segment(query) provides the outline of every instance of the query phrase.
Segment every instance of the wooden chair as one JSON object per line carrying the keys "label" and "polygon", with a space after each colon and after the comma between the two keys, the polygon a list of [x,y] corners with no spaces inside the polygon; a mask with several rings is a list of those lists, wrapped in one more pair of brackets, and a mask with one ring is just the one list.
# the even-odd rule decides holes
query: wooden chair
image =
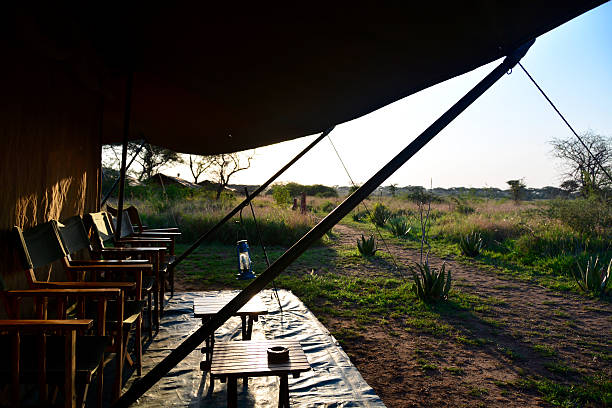
{"label": "wooden chair", "polygon": [[[171,240],[171,244],[169,248],[170,256],[174,256],[175,238],[181,235],[181,232],[157,231],[146,230],[143,232],[137,231],[132,224],[128,211],[124,209],[123,213],[121,235],[120,239],[128,239],[132,238],[145,239],[167,239]],[[116,217],[112,217],[108,212],[107,214],[111,217],[113,228],[116,229]]]}
{"label": "wooden chair", "polygon": [[[44,405],[49,401],[48,386],[60,387],[63,383],[65,406],[84,406],[93,377],[97,377],[97,406],[102,407],[103,385],[104,352],[111,340],[106,334],[106,319],[108,300],[118,300],[122,295],[120,289],[107,288],[105,289],[63,289],[17,290],[4,291],[0,293],[5,303],[8,316],[15,322],[24,322],[20,318],[20,301],[24,298],[34,298],[36,323],[29,326],[24,323],[17,325],[17,331],[10,336],[0,336],[0,347],[11,350],[11,361],[4,360],[0,361],[0,380],[12,383],[12,403],[15,407],[19,402],[19,383],[38,384],[40,405]],[[83,305],[94,300],[97,305],[97,312],[94,320],[86,319]],[[69,309],[76,304],[76,316],[78,320],[65,320],[69,317]],[[73,338],[76,334],[71,322],[81,322],[77,331],[80,336]],[[48,320],[49,301],[53,302],[52,310],[53,320]],[[23,337],[20,331],[34,330]],[[63,333],[63,328],[70,328],[70,333]],[[5,326],[0,321],[0,332]],[[66,337],[57,336],[57,332]],[[91,329],[95,326],[92,334]]]}
{"label": "wooden chair", "polygon": [[[138,231],[142,233],[143,232],[180,232],[180,229],[177,227],[153,228],[143,225],[142,221],[137,208],[132,206],[125,208],[129,215],[130,220],[133,226],[136,226]],[[112,216],[117,217],[117,209],[107,205],[107,210]]]}
{"label": "wooden chair", "polygon": [[[107,331],[111,332],[112,343],[107,351],[115,354],[117,366],[114,393],[115,400],[120,396],[122,384],[123,367],[126,360],[133,365],[127,349],[131,329],[135,327],[136,335],[135,344],[136,362],[139,376],[142,369],[142,329],[141,325],[142,313],[142,304],[141,300],[143,271],[151,270],[152,264],[120,265],[80,265],[72,267],[66,270],[69,280],[65,282],[39,281],[33,269],[59,261],[64,262],[67,255],[61,241],[56,221],[50,221],[23,232],[19,227],[14,227],[18,248],[22,256],[27,280],[32,289],[82,289],[105,288],[119,288],[122,292],[121,298],[117,300],[119,306],[112,308],[106,319]],[[114,273],[131,276],[131,281],[98,281],[105,275],[106,279]],[[131,292],[134,300],[126,300]],[[84,305],[91,307],[91,303]]]}
{"label": "wooden chair", "polygon": [[[143,251],[126,253],[124,250],[120,257],[115,252],[114,256],[107,254],[102,261],[94,252],[82,219],[77,215],[58,223],[60,237],[68,256],[63,260],[64,266],[67,270],[74,269],[84,265],[105,265],[110,266],[127,264],[132,265],[148,263],[153,265],[153,270],[147,272],[143,279],[142,290],[147,299],[147,319],[150,339],[152,339],[153,320],[153,307],[152,296],[155,291],[155,305],[157,309],[159,302],[157,292],[153,289],[158,286],[155,282],[159,280],[159,251]],[[83,259],[77,260],[73,259],[73,255],[85,252],[88,259]],[[144,255],[143,254],[147,256],[145,260],[139,259],[126,259],[130,257]],[[159,328],[159,319],[156,319],[157,331]]]}
{"label": "wooden chair", "polygon": [[[153,239],[123,238],[119,241],[115,240],[114,232],[110,215],[104,212],[85,214],[84,221],[86,227],[90,229],[92,233],[92,237],[91,241],[94,252],[103,257],[107,254],[117,253],[118,254],[134,251],[138,252],[147,250],[159,251],[159,261],[158,265],[160,278],[157,282],[157,289],[159,293],[159,313],[163,316],[165,294],[166,290],[166,281],[170,280],[170,285],[173,286],[173,272],[169,271],[168,264],[175,258],[165,255],[171,243],[170,239],[161,238]],[[109,244],[114,246],[109,248]]]}
{"label": "wooden chair", "polygon": [[[64,407],[69,408],[76,408],[76,399],[77,355],[76,351],[77,343],[76,331],[89,329],[94,324],[90,318],[85,320],[0,320],[0,342],[5,350],[10,350],[9,358],[0,359],[0,377],[6,377],[11,384],[11,407],[20,407],[20,383],[23,377],[30,375],[34,370],[34,375],[42,378],[46,381],[47,376],[42,373],[53,372],[52,379],[62,378],[64,382]],[[59,356],[54,349],[53,354],[61,357],[62,364],[57,365],[53,364],[53,369],[37,371],[31,368],[40,364],[48,365],[46,360],[36,360],[25,365],[21,355],[28,356],[27,352],[22,352],[30,349],[32,342],[26,335],[34,336],[40,341],[48,343],[46,333],[56,333],[64,338],[63,345],[60,349],[63,353]]]}

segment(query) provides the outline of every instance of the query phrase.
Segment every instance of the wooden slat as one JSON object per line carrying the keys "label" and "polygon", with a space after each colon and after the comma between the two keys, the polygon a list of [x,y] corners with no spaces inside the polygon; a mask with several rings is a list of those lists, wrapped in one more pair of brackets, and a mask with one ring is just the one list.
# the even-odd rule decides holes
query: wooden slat
{"label": "wooden slat", "polygon": [[93,320],[89,319],[76,319],[74,320],[0,320],[0,329],[19,329],[21,330],[31,328],[34,330],[47,329],[59,329],[63,330],[86,329],[90,328],[93,324]]}
{"label": "wooden slat", "polygon": [[[204,296],[194,299],[193,304],[195,317],[206,317],[214,315],[226,305],[236,295],[219,292],[219,294],[208,296]],[[259,296],[254,296],[246,305],[239,309],[236,315],[252,315],[267,314],[267,308]]]}
{"label": "wooden slat", "polygon": [[[220,342],[215,343],[211,365],[211,373],[215,376],[226,376],[230,375],[239,376],[258,376],[277,375],[287,373],[297,373],[310,370],[310,365],[299,343],[295,341],[285,340],[268,340],[266,341],[254,340],[252,341],[242,341]],[[289,361],[273,363],[268,361],[267,353],[267,349],[274,346],[283,346],[289,348]]]}

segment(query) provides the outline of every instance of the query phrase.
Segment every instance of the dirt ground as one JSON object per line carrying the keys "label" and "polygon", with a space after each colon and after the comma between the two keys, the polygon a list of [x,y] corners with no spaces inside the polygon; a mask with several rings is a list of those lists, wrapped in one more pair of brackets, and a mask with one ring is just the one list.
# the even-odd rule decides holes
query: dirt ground
{"label": "dirt ground", "polygon": [[[444,261],[453,273],[453,287],[461,292],[489,299],[486,310],[481,313],[469,313],[449,319],[444,323],[471,334],[470,339],[479,339],[478,343],[438,337],[410,329],[403,319],[388,320],[385,324],[369,327],[367,333],[345,340],[343,347],[366,380],[389,407],[543,407],[551,405],[539,397],[537,391],[516,385],[530,376],[544,376],[558,383],[570,383],[581,377],[601,373],[610,378],[612,374],[611,352],[612,312],[610,305],[573,294],[555,292],[533,284],[515,280],[503,275],[453,260],[430,257],[430,262],[437,267]],[[374,273],[394,274],[390,261],[382,261],[378,264],[332,270],[327,273],[354,274],[358,276]],[[344,225],[334,227],[337,239],[334,244],[340,247],[354,247],[361,232]],[[419,260],[419,252],[388,243],[389,249],[400,264],[407,265]],[[327,317],[325,323],[331,332],[353,327],[354,322],[336,317]],[[177,290],[199,290],[198,284],[184,280],[177,276]]]}

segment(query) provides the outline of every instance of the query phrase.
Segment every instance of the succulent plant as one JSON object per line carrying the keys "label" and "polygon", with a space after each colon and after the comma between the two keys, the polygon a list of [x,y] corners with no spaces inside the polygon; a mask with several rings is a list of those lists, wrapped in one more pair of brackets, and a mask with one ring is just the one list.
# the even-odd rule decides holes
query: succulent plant
{"label": "succulent plant", "polygon": [[384,204],[378,203],[374,207],[373,211],[370,216],[371,220],[375,225],[379,227],[383,227],[387,222],[391,216],[391,212]]}
{"label": "succulent plant", "polygon": [[475,257],[479,255],[483,247],[483,241],[480,232],[473,232],[468,234],[460,239],[459,245],[461,252],[464,256],[471,257]]}
{"label": "succulent plant", "polygon": [[607,285],[610,277],[610,273],[612,266],[612,258],[606,267],[606,263],[600,263],[597,256],[593,261],[593,257],[590,257],[587,262],[585,269],[577,262],[578,269],[572,270],[573,276],[581,290],[587,293],[591,293],[598,296],[605,294],[607,290]]}
{"label": "succulent plant", "polygon": [[389,228],[392,233],[395,237],[403,238],[409,236],[411,228],[403,217],[393,217],[389,219]]}
{"label": "succulent plant", "polygon": [[446,271],[446,265],[444,262],[439,269],[431,266],[427,263],[415,263],[416,267],[411,267],[414,283],[412,286],[413,291],[420,300],[427,303],[432,303],[441,300],[447,300],[451,285],[451,270]]}
{"label": "succulent plant", "polygon": [[361,239],[357,241],[357,246],[359,251],[362,256],[367,257],[374,256],[377,250],[376,243],[373,234],[367,239],[361,234]]}

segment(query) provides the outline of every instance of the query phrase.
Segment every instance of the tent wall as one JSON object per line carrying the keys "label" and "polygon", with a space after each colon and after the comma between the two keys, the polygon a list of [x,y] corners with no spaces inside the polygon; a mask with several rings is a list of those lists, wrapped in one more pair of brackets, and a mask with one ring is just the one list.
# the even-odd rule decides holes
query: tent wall
{"label": "tent wall", "polygon": [[[14,225],[27,228],[52,219],[61,220],[74,215],[96,210],[99,204],[100,166],[101,151],[100,136],[100,125],[101,99],[99,95],[76,82],[57,60],[29,57],[20,53],[14,53],[6,59],[7,63],[1,68],[0,121],[0,209],[0,272],[7,287],[12,289],[28,287],[20,260],[16,257],[13,245],[14,239],[10,231]],[[48,270],[37,271],[39,279],[60,278],[61,267],[55,267]]]}

